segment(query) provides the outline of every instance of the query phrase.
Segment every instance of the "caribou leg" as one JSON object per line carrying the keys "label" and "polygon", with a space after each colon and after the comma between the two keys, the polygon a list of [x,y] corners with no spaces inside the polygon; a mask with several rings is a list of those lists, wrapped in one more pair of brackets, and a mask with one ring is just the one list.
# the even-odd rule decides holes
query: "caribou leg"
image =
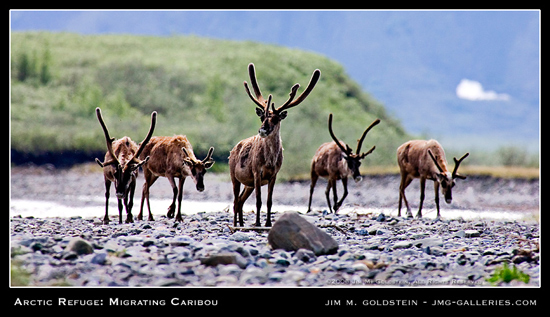
{"label": "caribou leg", "polygon": [[254,175],[254,188],[256,191],[256,212],[257,210],[256,217],[255,227],[259,227],[261,226],[260,217],[261,208],[262,204],[261,195],[261,175]]}
{"label": "caribou leg", "polygon": [[169,206],[167,216],[170,219],[174,217],[176,205],[176,200],[178,193],[178,189],[175,183],[174,176],[167,174],[166,175],[166,176],[172,188],[173,192],[173,200],[171,205]]}
{"label": "caribou leg", "polygon": [[108,209],[110,193],[111,181],[107,179],[105,179],[105,196],[106,200],[105,207],[105,215],[103,220],[103,224],[108,225],[109,223]]}
{"label": "caribou leg", "polygon": [[425,189],[426,179],[421,177],[420,180],[420,201],[418,213],[417,212],[416,218],[420,219],[421,217],[422,219],[422,211],[423,203],[425,196]]}
{"label": "caribou leg", "polygon": [[245,186],[242,192],[239,196],[238,201],[238,208],[239,214],[238,212],[239,217],[240,227],[244,226],[243,215],[243,208],[244,204],[246,201],[250,196],[254,190],[254,188],[252,187]]}
{"label": "caribou leg", "polygon": [[144,175],[145,181],[143,186],[141,202],[140,208],[140,212],[138,215],[137,219],[139,220],[143,220],[143,213],[144,201],[146,198],[147,202],[147,205],[149,213],[148,221],[154,221],[151,210],[149,199],[149,190],[150,188],[158,178],[158,176],[155,176],[152,172],[147,172],[145,168],[144,171]]}
{"label": "caribou leg", "polygon": [[347,178],[342,178],[342,183],[344,191],[343,195],[338,203],[334,206],[335,211],[339,209],[342,205],[344,200],[347,196],[348,195],[347,182]]}
{"label": "caribou leg", "polygon": [[272,197],[272,196],[276,179],[276,175],[274,176],[273,176],[268,184],[267,204],[267,217],[265,225],[266,227],[270,227],[272,226],[271,219]]}
{"label": "caribou leg", "polygon": [[312,196],[314,191],[315,186],[319,176],[313,171],[312,171],[311,175],[311,179],[310,192],[308,206],[308,212],[311,211]]}
{"label": "caribou leg", "polygon": [[328,182],[325,192],[327,202],[329,211],[329,213],[332,213],[332,208],[330,200],[330,189],[332,188],[333,184],[332,180],[329,179]]}
{"label": "caribou leg", "polygon": [[407,175],[402,173],[402,176],[399,191],[399,201],[398,214],[399,218],[401,216],[401,212],[402,200],[404,200],[406,208],[407,208],[407,217],[409,218],[413,218],[413,216],[407,200],[405,194],[405,190],[412,181],[412,178],[407,177]]}
{"label": "caribou leg", "polygon": [[183,187],[185,180],[186,177],[182,176],[181,176],[179,180],[179,185],[178,198],[177,196],[178,202],[178,209],[177,214],[175,220],[175,222],[183,222],[183,220],[181,214],[181,204],[183,193]]}
{"label": "caribou leg", "polygon": [[135,191],[136,184],[134,180],[130,186],[130,191],[126,196],[124,199],[124,203],[126,211],[126,215],[127,214],[125,223],[132,223],[134,222],[132,213],[131,212],[133,205],[133,199]]}
{"label": "caribou leg", "polygon": [[434,182],[434,188],[435,196],[435,200],[437,211],[436,221],[440,219],[440,214],[439,197],[439,182],[435,181]]}

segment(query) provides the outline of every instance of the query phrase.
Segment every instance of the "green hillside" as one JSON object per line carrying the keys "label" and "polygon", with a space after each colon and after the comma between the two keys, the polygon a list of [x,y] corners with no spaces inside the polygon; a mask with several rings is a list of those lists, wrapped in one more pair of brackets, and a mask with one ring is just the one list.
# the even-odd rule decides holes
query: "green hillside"
{"label": "green hillside", "polygon": [[289,115],[281,126],[285,160],[280,175],[284,177],[308,173],[311,158],[320,144],[331,140],[327,128],[328,113],[333,112],[335,134],[354,147],[362,131],[377,117],[383,122],[370,132],[363,145],[365,150],[376,144],[376,151],[366,159],[365,165],[395,165],[395,149],[408,138],[400,123],[388,115],[383,106],[362,90],[345,72],[341,65],[321,55],[289,48],[252,42],[227,41],[188,36],[154,37],[126,35],[83,35],[64,33],[27,32],[12,32],[11,40],[11,151],[36,155],[47,153],[74,152],[89,154],[105,151],[104,136],[95,116],[94,108],[100,106],[112,136],[119,138],[127,135],[137,142],[141,142],[149,126],[150,114],[154,109],[159,113],[155,135],[185,134],[190,139],[198,156],[204,156],[210,146],[216,147],[214,158],[221,163],[226,162],[230,150],[239,140],[256,134],[261,122],[254,112],[255,106],[244,92],[243,81],[248,80],[247,63],[255,62],[259,84],[264,94],[272,93],[276,106],[287,100],[291,85],[297,82],[301,84],[300,94],[306,86],[314,69],[319,68],[322,72],[321,80],[305,102],[289,111]]}

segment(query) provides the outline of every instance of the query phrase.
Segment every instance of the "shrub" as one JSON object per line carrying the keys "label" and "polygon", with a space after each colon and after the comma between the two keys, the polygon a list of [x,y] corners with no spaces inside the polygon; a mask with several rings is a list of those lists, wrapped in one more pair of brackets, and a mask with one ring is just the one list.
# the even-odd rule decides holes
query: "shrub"
{"label": "shrub", "polygon": [[514,265],[510,268],[507,263],[504,263],[502,267],[496,268],[492,276],[486,279],[489,282],[494,285],[504,282],[505,283],[509,283],[514,280],[517,280],[522,282],[528,284],[530,279],[530,276],[520,270]]}

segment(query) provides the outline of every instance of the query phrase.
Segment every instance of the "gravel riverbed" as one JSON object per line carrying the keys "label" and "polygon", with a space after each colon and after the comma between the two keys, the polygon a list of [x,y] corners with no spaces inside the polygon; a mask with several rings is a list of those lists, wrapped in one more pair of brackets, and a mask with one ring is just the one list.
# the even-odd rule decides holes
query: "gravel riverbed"
{"label": "gravel riverbed", "polygon": [[[425,286],[474,287],[491,285],[486,279],[507,262],[531,277],[528,283],[514,281],[497,285],[540,286],[539,222],[533,211],[538,209],[538,181],[493,179],[467,180],[456,186],[456,210],[471,208],[481,211],[488,208],[527,213],[525,219],[509,221],[479,218],[472,220],[444,217],[442,221],[396,217],[396,176],[372,178],[351,189],[346,203],[379,208],[366,214],[350,210],[345,214],[327,214],[323,207],[307,214],[301,210],[302,216],[329,234],[339,243],[336,254],[316,256],[309,250],[287,251],[271,248],[267,241],[268,231],[235,231],[231,229],[233,213],[226,211],[184,213],[182,224],[162,216],[165,210],[161,210],[153,222],[140,221],[130,224],[119,224],[114,198],[111,210],[112,220],[110,225],[102,225],[103,205],[99,199],[73,199],[84,194],[94,197],[103,196],[102,175],[97,173],[74,174],[67,172],[31,171],[27,170],[11,170],[11,198],[54,201],[78,208],[83,205],[97,207],[97,217],[49,217],[42,215],[39,206],[32,217],[17,215],[12,206],[10,221],[12,281],[32,286],[265,286]],[[275,203],[288,205],[303,204],[303,193],[309,191],[309,182],[277,183]],[[187,197],[232,201],[230,183],[212,175],[206,182],[207,190],[202,197],[186,184]],[[324,187],[319,183],[314,202],[322,206],[324,201]],[[166,185],[159,185],[156,192],[151,191],[151,196],[169,197],[163,191]],[[133,215],[139,213],[140,186],[139,181]],[[256,215],[248,210],[245,214],[247,224],[253,224]],[[413,206],[418,192],[413,189],[407,191]],[[272,219],[276,220],[287,210],[276,210]],[[433,198],[427,195],[425,208],[429,210]]]}
{"label": "gravel riverbed", "polygon": [[[301,286],[371,285],[392,286],[484,286],[491,285],[485,280],[503,263],[513,263],[531,278],[528,285],[538,286],[540,273],[538,244],[539,226],[535,223],[452,220],[448,221],[412,220],[382,216],[363,216],[352,213],[342,215],[311,213],[303,216],[331,235],[340,244],[336,254],[316,256],[309,250],[288,251],[271,249],[267,242],[267,232],[232,231],[228,226],[233,216],[226,212],[187,214],[183,223],[174,224],[173,220],[162,217],[153,222],[103,225],[98,219],[68,218],[11,218],[11,242],[12,260],[29,274],[29,285],[122,286],[236,286],[254,285]],[[247,213],[247,221],[252,222],[255,215]],[[275,221],[281,213],[275,213]],[[525,285],[518,282],[512,285]]]}

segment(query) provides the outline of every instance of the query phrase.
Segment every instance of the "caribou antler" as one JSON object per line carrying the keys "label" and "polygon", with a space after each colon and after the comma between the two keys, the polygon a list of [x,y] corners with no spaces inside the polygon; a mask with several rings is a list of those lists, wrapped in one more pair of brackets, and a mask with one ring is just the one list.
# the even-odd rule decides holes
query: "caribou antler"
{"label": "caribou antler", "polygon": [[151,115],[151,123],[149,131],[147,135],[143,141],[141,142],[139,147],[137,151],[131,160],[138,164],[142,164],[146,162],[149,158],[147,157],[142,161],[139,160],[139,157],[145,147],[150,140],[154,131],[156,124],[157,112],[153,111]]}
{"label": "caribou antler", "polygon": [[455,156],[453,158],[455,165],[454,169],[452,173],[452,177],[453,179],[455,178],[466,179],[466,176],[461,175],[457,173],[458,168],[460,164],[465,158],[469,156],[469,152],[466,152],[458,161]]}
{"label": "caribou antler", "polygon": [[262,94],[258,84],[255,72],[255,67],[253,63],[250,63],[248,66],[249,75],[254,93],[256,97],[253,96],[246,81],[244,81],[245,89],[248,95],[255,104],[260,107],[264,110],[267,110],[271,103],[274,112],[281,112],[285,110],[296,106],[303,102],[313,89],[318,81],[320,77],[321,73],[319,69],[316,69],[313,73],[309,83],[304,92],[294,101],[297,91],[300,86],[298,83],[292,86],[289,96],[289,99],[282,105],[276,109],[269,99],[267,103]]}
{"label": "caribou antler", "polygon": [[329,131],[330,135],[334,141],[342,151],[348,155],[348,156],[351,155],[352,151],[352,150],[346,143],[346,148],[344,148],[334,134],[332,127],[332,122],[333,114],[331,113],[330,112],[329,117],[328,123]]}
{"label": "caribou antler", "polygon": [[208,162],[208,161],[212,160],[212,156],[214,149],[214,147],[210,147],[210,148],[207,155],[202,161],[204,163]]}
{"label": "caribou antler", "polygon": [[[363,133],[360,139],[358,139],[358,142],[356,151],[356,155],[359,155],[362,145],[362,143],[365,138],[367,134],[372,128],[380,123],[380,119],[376,119],[376,120],[372,122],[369,126]],[[361,154],[361,157],[365,157],[373,151],[374,151],[375,147],[374,145],[368,152]]]}
{"label": "caribou antler", "polygon": [[98,106],[96,109],[96,114],[99,122],[104,132],[105,137],[108,151],[112,158],[111,160],[105,162],[101,162],[98,158],[95,159],[98,164],[102,167],[107,166],[113,164],[120,164],[113,150],[112,145],[112,144],[115,139],[110,137],[109,132],[105,124],[102,115],[101,110]]}
{"label": "caribou antler", "polygon": [[255,98],[251,93],[247,83],[245,80],[244,83],[245,89],[250,98],[260,107],[264,110],[266,110],[269,105],[269,103],[266,104],[266,102],[261,93],[256,77],[254,64],[250,63],[248,66],[249,75],[254,92],[256,96]]}
{"label": "caribou antler", "polygon": [[441,173],[443,173],[444,172],[442,168],[437,161],[435,157],[430,149],[427,149],[428,153],[434,162],[436,166],[440,172]]}
{"label": "caribou antler", "polygon": [[296,84],[291,88],[290,97],[282,106],[278,107],[275,111],[280,112],[287,109],[294,107],[298,105],[305,100],[314,88],[320,77],[321,73],[320,69],[316,69],[313,73],[309,83],[304,92],[295,100],[293,100],[296,94],[297,90],[300,86],[299,84]]}

